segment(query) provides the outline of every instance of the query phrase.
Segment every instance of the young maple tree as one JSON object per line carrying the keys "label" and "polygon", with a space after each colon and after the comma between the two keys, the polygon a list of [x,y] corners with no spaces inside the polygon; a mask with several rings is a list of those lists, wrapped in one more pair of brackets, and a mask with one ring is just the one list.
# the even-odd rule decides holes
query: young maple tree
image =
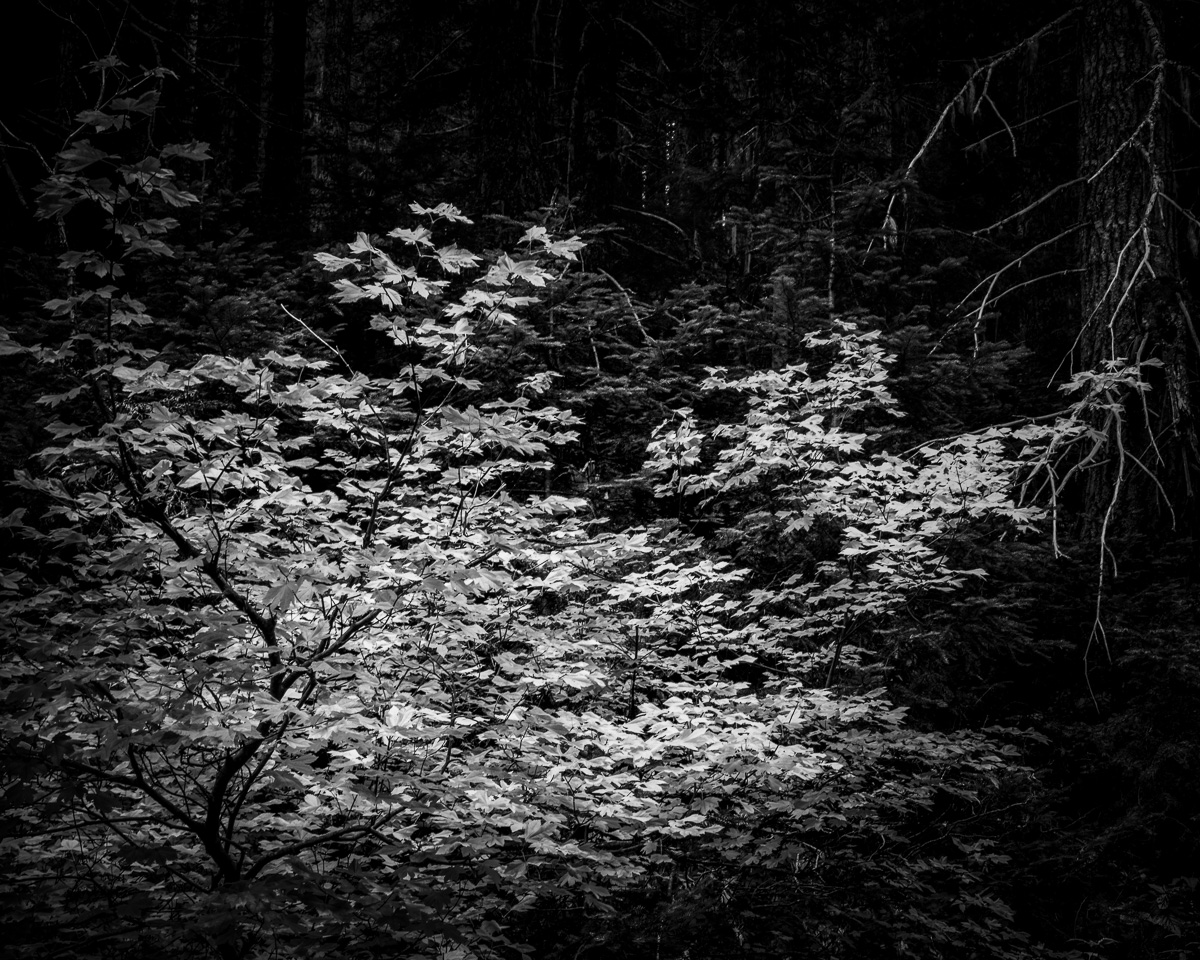
{"label": "young maple tree", "polygon": [[[474,345],[491,326],[520,323],[518,311],[575,259],[581,244],[531,227],[510,253],[479,257],[434,235],[470,223],[452,205],[410,207],[418,222],[317,257],[334,278],[334,299],[347,311],[363,311],[403,363],[393,377],[364,376],[299,315],[296,351],[187,357],[155,338],[155,321],[123,284],[144,257],[167,255],[160,207],[196,203],[163,160],[205,157],[204,145],[165,148],[135,162],[77,139],[65,146],[44,192],[46,217],[98,205],[109,229],[99,249],[64,253],[65,294],[46,304],[58,320],[49,332],[0,339],[7,360],[45,383],[50,442],[18,480],[29,504],[3,521],[20,561],[0,581],[6,655],[0,678],[6,828],[0,843],[4,896],[26,923],[8,938],[16,955],[127,956],[513,956],[545,911],[575,909],[599,917],[632,894],[659,889],[689,864],[713,863],[770,876],[791,891],[825,883],[827,860],[862,893],[796,913],[793,939],[863,948],[920,937],[1001,957],[1029,956],[1004,904],[977,879],[991,861],[981,842],[952,865],[905,837],[943,794],[969,801],[1012,766],[1014,750],[980,734],[927,734],[910,729],[880,690],[842,696],[809,682],[786,632],[843,630],[863,617],[883,617],[912,590],[951,588],[963,575],[933,549],[948,527],[981,513],[1028,521],[1009,493],[1015,465],[998,438],[969,439],[910,461],[876,454],[853,420],[869,408],[890,409],[882,354],[872,338],[844,325],[809,344],[836,357],[820,377],[799,368],[711,385],[751,396],[747,421],[718,430],[727,444],[707,477],[692,474],[698,442],[675,428],[651,444],[655,466],[676,471],[664,490],[732,499],[754,486],[792,533],[829,517],[843,539],[839,555],[816,580],[789,582],[778,598],[741,591],[742,573],[671,522],[618,531],[542,479],[577,420],[540,400],[553,372],[533,371],[510,398],[472,404]],[[154,108],[149,100],[114,95],[80,121],[114,135]],[[747,662],[771,673],[752,687],[730,671]],[[953,895],[930,897],[917,877],[937,877]],[[880,860],[864,853],[882,841],[899,851]]]}

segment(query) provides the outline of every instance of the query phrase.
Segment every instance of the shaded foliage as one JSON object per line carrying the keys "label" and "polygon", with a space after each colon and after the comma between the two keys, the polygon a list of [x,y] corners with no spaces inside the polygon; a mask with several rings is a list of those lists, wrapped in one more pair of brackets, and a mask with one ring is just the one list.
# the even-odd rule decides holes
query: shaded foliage
{"label": "shaded foliage", "polygon": [[[1195,592],[1188,371],[1194,371],[1194,36],[1185,4],[1127,0],[1109,21],[999,2],[966,15],[955,5],[556,2],[412,7],[375,3],[62,3],[38,6],[35,78],[1,131],[9,186],[4,279],[5,520],[3,715],[6,940],[25,954],[433,956],[1178,956],[1195,947]],[[1141,260],[1071,237],[1117,208],[1108,167],[1147,214],[1120,220]],[[1116,90],[1084,39],[1099,30],[1135,77]],[[1106,284],[1130,311],[1092,323]],[[1096,91],[1123,100],[1109,129],[1096,114]]]}

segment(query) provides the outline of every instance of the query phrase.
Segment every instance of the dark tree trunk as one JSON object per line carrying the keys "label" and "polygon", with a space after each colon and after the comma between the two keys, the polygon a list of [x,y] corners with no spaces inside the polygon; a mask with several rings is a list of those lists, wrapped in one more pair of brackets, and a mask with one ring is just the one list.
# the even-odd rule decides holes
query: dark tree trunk
{"label": "dark tree trunk", "polygon": [[262,190],[267,233],[296,240],[307,232],[307,205],[303,166],[306,50],[308,34],[307,27],[308,0],[271,0],[271,74],[269,92],[269,125],[265,136]]}
{"label": "dark tree trunk", "polygon": [[238,15],[238,35],[234,84],[235,102],[230,149],[230,162],[232,186],[239,188],[259,180],[262,135],[265,11],[264,0],[241,0]]}
{"label": "dark tree trunk", "polygon": [[1166,198],[1174,196],[1171,126],[1175,119],[1168,110],[1171,81],[1158,12],[1145,0],[1093,0],[1082,7],[1079,146],[1082,177],[1088,178],[1082,200],[1081,362],[1086,369],[1101,369],[1110,362],[1162,364],[1142,369],[1151,391],[1142,394],[1128,389],[1113,394],[1122,404],[1119,421],[1103,416],[1109,438],[1103,465],[1088,470],[1087,519],[1095,531],[1116,532],[1169,521],[1171,513],[1191,526],[1195,515],[1194,471],[1197,461],[1195,410],[1195,340],[1188,321],[1187,293],[1181,273],[1176,210]]}
{"label": "dark tree trunk", "polygon": [[353,207],[349,165],[355,16],[353,0],[325,0],[321,25],[323,32],[320,48],[320,70],[317,93],[317,105],[312,124],[317,140],[314,191],[313,230],[324,236],[339,236],[353,227],[353,219],[357,214]]}
{"label": "dark tree trunk", "polygon": [[348,136],[348,114],[350,103],[355,21],[354,0],[325,0],[323,15],[323,36],[321,50],[321,104],[338,142],[343,146]]}
{"label": "dark tree trunk", "polygon": [[532,0],[516,0],[507,4],[484,4],[476,32],[477,52],[476,75],[471,97],[475,108],[473,120],[481,202],[500,211],[519,214],[548,199],[547,151],[543,144],[551,138],[545,135],[554,110],[545,92],[548,86],[535,83],[539,69],[554,70],[539,63],[541,50],[540,5]]}
{"label": "dark tree trunk", "polygon": [[179,75],[182,89],[175,109],[180,115],[174,120],[191,136],[196,127],[198,106],[201,99],[198,72],[199,37],[201,12],[197,0],[177,0],[172,11],[173,28],[178,38],[176,71]]}

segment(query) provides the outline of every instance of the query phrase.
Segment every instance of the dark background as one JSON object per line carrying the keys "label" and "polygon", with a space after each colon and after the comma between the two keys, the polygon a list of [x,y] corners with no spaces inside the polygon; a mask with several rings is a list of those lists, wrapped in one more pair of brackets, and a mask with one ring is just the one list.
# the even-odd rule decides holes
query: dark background
{"label": "dark background", "polygon": [[[209,143],[212,160],[178,165],[202,203],[182,214],[176,263],[130,279],[194,349],[253,349],[284,336],[278,301],[306,308],[362,368],[385,373],[389,361],[370,334],[328,313],[310,252],[404,223],[409,202],[454,202],[477,221],[463,242],[497,246],[530,221],[590,240],[583,272],[566,284],[567,317],[595,319],[595,336],[554,329],[491,362],[496,386],[541,368],[563,373],[556,398],[585,417],[581,448],[562,472],[594,479],[619,519],[644,520],[658,509],[636,478],[648,432],[709,363],[764,369],[793,359],[800,335],[834,312],[881,331],[896,360],[895,389],[910,414],[896,441],[910,443],[1056,410],[1069,374],[1119,357],[1153,359],[1151,400],[1129,415],[1129,441],[1146,465],[1117,487],[1110,456],[1062,492],[1061,556],[1042,541],[992,547],[993,581],[941,616],[933,639],[897,660],[894,689],[930,729],[1020,724],[1040,731],[1038,793],[1020,797],[994,829],[1009,861],[1009,897],[1030,936],[1083,956],[1184,958],[1200,946],[1200,638],[1197,633],[1197,340],[1199,5],[1181,0],[1102,0],[1088,4],[843,2],[563,0],[391,3],[375,0],[63,0],[28,4],[4,30],[0,235],[5,321],[32,323],[54,284],[56,254],[97,241],[101,226],[82,211],[67,218],[65,238],[36,214],[37,189],[97,95],[88,63],[112,54],[131,67],[169,68],[152,126],[131,132],[122,146],[131,153],[195,139]],[[19,398],[7,388],[6,472],[21,464],[39,442]],[[1088,644],[1099,588],[1109,653]],[[1125,250],[1129,235],[1145,228],[1148,270]],[[1101,537],[1120,571],[1097,585]]]}

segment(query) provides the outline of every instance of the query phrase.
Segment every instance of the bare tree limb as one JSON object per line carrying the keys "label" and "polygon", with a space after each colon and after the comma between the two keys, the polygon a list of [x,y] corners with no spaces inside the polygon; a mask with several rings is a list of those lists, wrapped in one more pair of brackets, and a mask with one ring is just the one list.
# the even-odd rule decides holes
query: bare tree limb
{"label": "bare tree limb", "polygon": [[[939,135],[953,111],[974,88],[975,83],[981,76],[988,77],[996,67],[1010,59],[1027,47],[1062,26],[1079,12],[1080,7],[1074,6],[1020,42],[991,58],[972,72],[956,94],[946,105],[920,147],[903,170],[900,179],[907,180],[929,148]],[[897,193],[893,193],[889,200],[884,220],[892,215]]]}
{"label": "bare tree limb", "polygon": [[398,807],[385,815],[367,822],[343,827],[284,846],[257,859],[244,874],[244,879],[249,881],[259,874],[264,867],[279,859],[350,836],[371,834],[399,814],[401,808]]}

